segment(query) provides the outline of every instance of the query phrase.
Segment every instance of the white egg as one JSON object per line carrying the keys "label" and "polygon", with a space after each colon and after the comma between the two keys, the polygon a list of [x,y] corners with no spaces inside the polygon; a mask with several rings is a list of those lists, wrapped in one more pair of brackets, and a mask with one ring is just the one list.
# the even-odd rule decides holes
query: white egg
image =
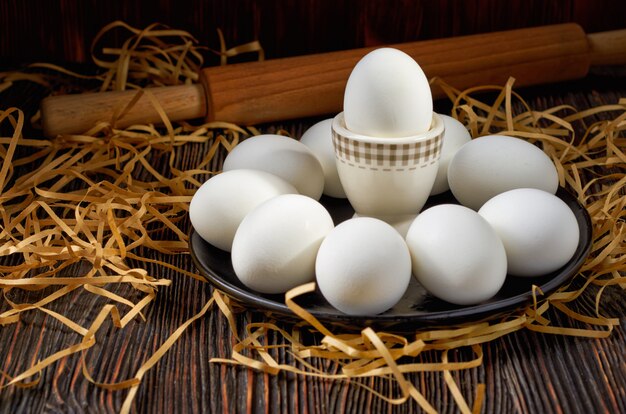
{"label": "white egg", "polygon": [[403,238],[388,224],[378,219],[363,217],[348,220],[340,224],[326,236],[319,250],[316,262],[316,279],[321,292],[331,305],[343,312],[352,315],[373,315],[386,311],[395,305],[405,293],[411,277],[411,260],[407,246]]}
{"label": "white egg", "polygon": [[487,201],[478,212],[483,217],[491,224],[503,242],[507,256],[509,274],[517,276],[539,276],[547,274],[558,269],[567,263],[575,253],[579,240],[579,228],[575,215],[565,202],[555,195],[536,189],[516,189],[502,193]]}
{"label": "white egg", "polygon": [[433,102],[428,80],[417,62],[404,52],[391,48],[379,48],[365,55],[355,66],[347,82],[344,94],[344,114],[347,129],[358,134],[379,137],[399,137],[412,136],[428,131],[431,125]]}
{"label": "white egg", "polygon": [[206,181],[195,193],[190,203],[189,210],[190,219],[195,231],[207,242],[225,251],[230,251],[236,230],[246,214],[263,202],[275,196],[298,192],[293,186],[281,178],[263,171],[242,169],[225,172],[215,176]]}
{"label": "white egg", "polygon": [[435,195],[442,193],[449,190],[447,172],[449,164],[451,160],[459,149],[465,144],[471,141],[471,135],[463,124],[457,120],[447,115],[440,115],[444,122],[444,134],[437,175],[430,194]]}
{"label": "white egg", "polygon": [[558,187],[558,173],[550,158],[540,149],[534,145],[521,139],[498,135],[491,135],[475,139],[461,147],[450,162],[448,169],[448,181],[452,192],[460,203],[473,209],[477,210],[489,199],[500,193],[517,188],[536,188],[554,194]]}
{"label": "white egg", "polygon": [[334,148],[332,141],[332,124],[333,118],[318,122],[305,131],[300,140],[305,145],[316,155],[322,166],[324,174],[324,185],[323,194],[337,198],[347,198],[338,175]]}
{"label": "white egg", "polygon": [[262,170],[278,176],[289,182],[302,194],[317,200],[321,197],[324,186],[324,174],[322,166],[317,158],[307,146],[296,140],[285,136],[267,134],[249,138],[240,143],[229,153],[224,162],[223,170],[227,171],[244,168]]}
{"label": "white egg", "polygon": [[419,214],[409,229],[406,240],[411,254],[413,272],[418,281],[433,295],[448,302],[460,305],[468,305],[480,303],[494,296],[503,285],[507,272],[506,254],[502,242],[486,220],[469,208],[451,204],[442,204],[430,208]]}
{"label": "white egg", "polygon": [[327,210],[318,202],[304,195],[288,194],[275,197],[263,203],[253,210],[244,218],[235,235],[232,248],[231,259],[235,273],[241,282],[249,288],[262,293],[283,293],[296,286],[314,280],[316,255],[323,239],[334,227],[333,221]]}

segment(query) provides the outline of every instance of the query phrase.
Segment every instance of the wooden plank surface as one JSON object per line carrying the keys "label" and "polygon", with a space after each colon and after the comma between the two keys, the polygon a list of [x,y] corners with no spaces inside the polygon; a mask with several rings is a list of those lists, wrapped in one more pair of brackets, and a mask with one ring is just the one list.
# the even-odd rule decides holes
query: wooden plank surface
{"label": "wooden plank surface", "polygon": [[[522,330],[484,345],[484,363],[480,367],[452,374],[471,405],[477,383],[487,384],[483,413],[626,413],[626,298],[620,289],[607,289],[601,308],[604,314],[621,318],[621,324],[608,339],[587,339],[545,335]],[[421,411],[413,400],[399,406],[393,406],[375,397],[354,383],[298,377],[290,374],[268,375],[244,369],[208,362],[212,357],[229,358],[234,340],[224,316],[214,308],[207,316],[195,322],[158,364],[144,377],[133,407],[134,412],[159,412],[362,413],[417,413]],[[136,320],[120,331],[109,323],[98,334],[97,345],[84,354],[87,367],[97,381],[112,382],[131,378],[142,364],[180,324],[199,311],[211,296],[211,288],[206,284],[163,268],[148,268],[151,274],[172,280],[172,286],[160,288],[156,299],[145,311],[146,321]],[[12,387],[0,390],[0,413],[81,412],[108,413],[119,412],[127,391],[112,392],[94,386],[82,376],[79,353],[59,361],[43,372],[40,384],[28,390]],[[16,374],[53,352],[77,341],[77,335],[54,319],[39,312],[27,312],[16,325],[0,326],[0,371]],[[521,90],[533,108],[540,109],[563,103],[582,109],[616,101],[626,95],[625,72],[594,74],[583,81]],[[49,307],[87,327],[101,306],[102,299],[84,292],[76,291]],[[421,373],[408,376],[441,413],[456,413],[458,409],[440,374]],[[32,112],[44,91],[24,82],[0,95],[0,107],[19,106]],[[283,127],[297,137],[315,120],[308,119],[282,125],[264,126],[264,132]],[[193,266],[188,255],[168,256],[159,254],[158,258],[193,272]],[[595,305],[594,289],[590,289],[573,309],[590,311]],[[179,161],[183,167],[193,165],[203,157],[201,151],[185,151]],[[240,331],[246,322],[266,319],[250,310],[236,315]],[[12,290],[9,299],[16,301],[31,299],[42,293],[28,293]],[[284,350],[275,350],[277,362],[293,364],[293,357]],[[384,392],[389,387],[382,379],[364,381],[366,385]],[[451,360],[472,358],[468,350],[457,350],[450,353]],[[325,362],[315,365],[328,372],[337,372],[337,365]],[[552,312],[547,315],[555,324],[566,323],[562,315]],[[283,339],[270,334],[267,344],[282,344]],[[450,106],[445,102],[436,102],[436,109],[444,113]],[[9,306],[1,299],[0,312]],[[319,341],[320,335],[313,335],[310,340]],[[434,356],[424,355],[425,362]]]}

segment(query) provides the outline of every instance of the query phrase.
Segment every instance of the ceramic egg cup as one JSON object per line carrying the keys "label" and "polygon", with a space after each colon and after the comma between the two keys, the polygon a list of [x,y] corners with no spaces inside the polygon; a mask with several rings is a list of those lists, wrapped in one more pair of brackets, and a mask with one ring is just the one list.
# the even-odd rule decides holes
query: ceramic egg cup
{"label": "ceramic egg cup", "polygon": [[332,132],[337,167],[340,179],[348,199],[358,216],[366,216],[378,218],[391,224],[402,222],[417,215],[427,201],[436,177],[440,158],[444,132],[444,124],[441,117],[434,113],[430,129],[424,133],[413,136],[394,138],[368,136],[352,132],[346,128],[343,111],[333,119]]}

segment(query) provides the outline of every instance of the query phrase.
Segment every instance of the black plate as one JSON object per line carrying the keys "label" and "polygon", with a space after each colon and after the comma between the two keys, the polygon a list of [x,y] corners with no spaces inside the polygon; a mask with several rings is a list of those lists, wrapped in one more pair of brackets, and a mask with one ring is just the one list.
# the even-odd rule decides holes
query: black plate
{"label": "black plate", "polygon": [[[546,295],[554,291],[576,274],[590,251],[592,239],[590,218],[587,212],[574,196],[560,187],[556,195],[568,205],[576,216],[580,231],[579,244],[574,255],[568,263],[560,269],[548,275],[534,278],[527,278],[508,276],[503,286],[496,296],[480,304],[469,306],[454,305],[436,298],[426,292],[413,277],[406,293],[399,303],[391,309],[382,314],[363,317],[349,316],[331,307],[318,291],[297,298],[297,302],[321,322],[356,329],[366,326],[392,328],[396,330],[409,329],[427,325],[452,325],[471,320],[491,319],[501,316],[505,313],[527,304],[532,298],[532,285],[538,285]],[[250,308],[291,319],[296,317],[284,303],[284,295],[271,295],[258,293],[247,288],[239,281],[234,272],[229,253],[216,248],[207,243],[192,229],[189,242],[191,255],[199,272],[212,284],[220,290]],[[351,217],[354,212],[347,200],[343,200],[323,197],[321,201],[333,216],[335,225]],[[431,197],[425,208],[442,203],[458,203],[449,192],[439,196]]]}

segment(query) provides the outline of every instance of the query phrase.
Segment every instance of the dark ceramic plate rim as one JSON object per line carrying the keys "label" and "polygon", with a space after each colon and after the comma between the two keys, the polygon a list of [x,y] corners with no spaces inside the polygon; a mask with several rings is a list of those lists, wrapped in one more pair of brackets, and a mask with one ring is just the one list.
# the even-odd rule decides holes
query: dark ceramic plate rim
{"label": "dark ceramic plate rim", "polygon": [[[467,320],[475,320],[515,309],[527,304],[532,300],[532,290],[493,302],[432,312],[398,313],[386,313],[357,317],[344,314],[339,311],[331,312],[325,310],[305,309],[321,322],[357,324],[406,325],[418,325],[422,323],[454,323]],[[248,307],[261,311],[267,311],[292,318],[296,316],[283,302],[279,302],[265,295],[236,286],[223,278],[219,273],[202,263],[195,250],[206,244],[192,228],[189,235],[189,248],[192,259],[199,272],[215,287]],[[579,244],[574,255],[566,265],[551,274],[551,278],[546,282],[538,286],[545,295],[549,295],[565,283],[576,274],[589,254],[592,243],[591,220],[587,210],[580,204],[576,198],[560,186],[556,195],[564,201],[572,210],[578,221],[580,232]]]}

